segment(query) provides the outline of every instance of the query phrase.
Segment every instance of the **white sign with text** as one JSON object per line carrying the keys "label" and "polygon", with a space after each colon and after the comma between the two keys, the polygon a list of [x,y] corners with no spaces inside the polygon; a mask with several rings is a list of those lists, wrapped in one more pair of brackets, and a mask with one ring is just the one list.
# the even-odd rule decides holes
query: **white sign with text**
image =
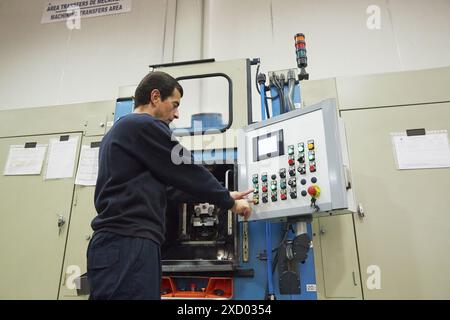
{"label": "white sign with text", "polygon": [[41,21],[42,24],[47,23],[65,21],[74,17],[75,16],[82,18],[96,17],[100,16],[123,13],[131,11],[131,4],[132,0],[60,0],[58,1],[50,1],[46,3],[43,13]]}

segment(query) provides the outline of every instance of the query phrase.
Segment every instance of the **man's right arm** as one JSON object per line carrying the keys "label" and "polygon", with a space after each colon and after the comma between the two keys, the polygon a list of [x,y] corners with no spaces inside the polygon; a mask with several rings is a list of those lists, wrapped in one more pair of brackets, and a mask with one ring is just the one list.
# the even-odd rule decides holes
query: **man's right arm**
{"label": "man's right arm", "polygon": [[184,159],[175,159],[178,160],[192,160],[189,152],[176,141],[171,140],[171,132],[165,124],[159,121],[146,121],[142,126],[138,132],[136,146],[140,149],[135,153],[139,160],[160,180],[166,184],[189,194],[198,199],[198,202],[209,202],[226,209],[231,209],[235,203],[228,190],[220,184],[218,180],[206,169],[202,166],[191,163],[185,163],[175,164],[172,157],[177,157],[181,153],[172,151],[177,150],[185,155]]}

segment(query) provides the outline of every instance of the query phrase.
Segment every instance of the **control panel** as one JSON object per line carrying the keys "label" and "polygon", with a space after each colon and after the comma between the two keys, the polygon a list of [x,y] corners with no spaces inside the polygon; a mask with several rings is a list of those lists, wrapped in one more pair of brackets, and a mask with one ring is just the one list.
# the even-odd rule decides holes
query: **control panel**
{"label": "control panel", "polygon": [[253,188],[254,212],[250,220],[272,219],[309,214],[317,212],[349,208],[349,203],[354,197],[349,194],[351,187],[349,176],[346,152],[346,142],[341,130],[334,100],[328,100],[316,105],[292,111],[277,117],[246,127],[238,136],[239,188],[243,190],[247,188]]}

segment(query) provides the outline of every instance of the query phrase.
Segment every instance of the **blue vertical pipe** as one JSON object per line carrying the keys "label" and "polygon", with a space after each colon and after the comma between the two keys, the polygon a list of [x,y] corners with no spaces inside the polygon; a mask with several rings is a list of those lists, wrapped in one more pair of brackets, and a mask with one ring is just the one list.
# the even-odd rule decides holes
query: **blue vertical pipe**
{"label": "blue vertical pipe", "polygon": [[262,83],[258,85],[260,86],[261,107],[261,119],[264,120],[267,118],[266,116],[265,99],[266,101],[265,94],[265,85],[266,84]]}

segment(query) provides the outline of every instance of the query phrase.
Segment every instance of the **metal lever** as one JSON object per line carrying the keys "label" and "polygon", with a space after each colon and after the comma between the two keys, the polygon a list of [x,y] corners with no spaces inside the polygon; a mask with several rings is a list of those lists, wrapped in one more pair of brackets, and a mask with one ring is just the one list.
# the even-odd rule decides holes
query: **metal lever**
{"label": "metal lever", "polygon": [[249,260],[249,232],[248,221],[244,221],[243,224],[243,237],[242,241],[243,251],[243,262],[248,262]]}
{"label": "metal lever", "polygon": [[[232,210],[228,210],[227,215],[227,227],[228,225],[227,231],[228,235],[232,235],[233,229],[233,215],[231,211]],[[230,169],[225,172],[225,188],[229,190],[229,173],[234,171],[231,169]]]}
{"label": "metal lever", "polygon": [[58,215],[58,219],[57,223],[59,230],[59,235],[61,234],[62,228],[65,225],[66,221],[63,215]]}
{"label": "metal lever", "polygon": [[225,189],[226,187],[229,191],[229,173],[234,171],[231,169],[230,169],[226,171],[225,174]]}

